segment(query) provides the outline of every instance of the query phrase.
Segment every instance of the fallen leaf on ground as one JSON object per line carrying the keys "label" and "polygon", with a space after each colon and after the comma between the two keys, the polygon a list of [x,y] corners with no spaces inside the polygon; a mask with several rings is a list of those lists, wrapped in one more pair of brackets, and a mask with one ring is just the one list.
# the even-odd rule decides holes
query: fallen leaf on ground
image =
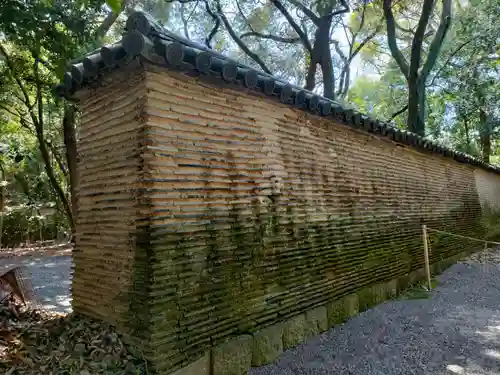
{"label": "fallen leaf on ground", "polygon": [[41,310],[35,310],[22,306],[5,306],[1,304],[0,309],[0,373],[8,375],[31,375],[48,374],[89,375],[107,374],[134,375],[146,374],[146,364],[143,359],[134,357],[115,330],[109,325],[75,314],[63,315]]}

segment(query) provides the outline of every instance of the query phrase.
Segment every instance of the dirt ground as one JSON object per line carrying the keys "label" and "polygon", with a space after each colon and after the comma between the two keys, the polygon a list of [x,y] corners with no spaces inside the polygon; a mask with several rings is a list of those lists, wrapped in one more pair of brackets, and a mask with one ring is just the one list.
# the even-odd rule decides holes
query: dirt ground
{"label": "dirt ground", "polygon": [[0,275],[15,267],[22,267],[21,272],[25,279],[32,287],[36,303],[42,308],[49,311],[60,313],[71,313],[71,269],[72,265],[71,248],[69,244],[51,244],[48,246],[34,246],[22,248],[10,249],[0,251]]}

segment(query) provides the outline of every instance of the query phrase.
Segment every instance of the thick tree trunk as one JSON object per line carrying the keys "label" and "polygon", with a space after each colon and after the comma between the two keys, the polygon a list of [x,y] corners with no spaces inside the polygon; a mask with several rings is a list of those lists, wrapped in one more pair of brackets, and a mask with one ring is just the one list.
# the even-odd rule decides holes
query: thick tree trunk
{"label": "thick tree trunk", "polygon": [[409,131],[418,134],[418,125],[417,120],[418,122],[419,104],[420,100],[418,95],[418,91],[416,83],[412,82],[408,82],[409,90],[408,106],[407,129]]}
{"label": "thick tree trunk", "polygon": [[425,117],[426,113],[425,109],[426,97],[426,90],[424,82],[423,84],[419,79],[418,92],[419,99],[418,118],[418,130],[417,134],[422,135],[420,136],[425,136]]}
{"label": "thick tree trunk", "polygon": [[332,61],[331,52],[327,44],[326,49],[322,55],[321,66],[323,78],[323,82],[324,96],[330,99],[335,99],[335,80]]}
{"label": "thick tree trunk", "polygon": [[409,95],[408,102],[408,110],[407,127],[408,131],[415,133],[421,136],[425,136],[425,123],[424,119],[425,113],[425,87],[421,84],[420,84],[418,79],[413,80],[408,80]]}
{"label": "thick tree trunk", "polygon": [[[324,16],[320,18],[318,29],[316,30],[315,47],[318,46],[319,60],[322,72],[323,80],[323,87],[324,91],[323,95],[327,98],[334,99],[335,95],[335,79],[333,69],[332,59],[330,45],[330,32],[332,20],[332,16]],[[328,9],[328,14],[331,13],[331,9]]]}
{"label": "thick tree trunk", "polygon": [[310,58],[310,65],[306,77],[306,84],[305,88],[308,90],[313,90],[316,85],[315,75],[317,70],[317,65],[320,65],[323,78],[323,96],[330,99],[334,99],[335,95],[335,81],[330,46],[330,31],[332,20],[330,16],[326,16],[319,19],[319,25],[315,33],[315,39]]}
{"label": "thick tree trunk", "polygon": [[315,88],[316,83],[315,74],[316,76],[317,66],[317,62],[313,53],[310,57],[310,63],[308,69],[307,69],[305,89],[311,91]]}
{"label": "thick tree trunk", "polygon": [[438,57],[451,21],[451,0],[442,0],[442,9],[440,21],[438,28],[427,51],[427,55],[424,61],[422,61],[423,52],[422,49],[426,29],[436,4],[434,0],[425,0],[423,1],[418,24],[411,42],[411,52],[409,64],[397,44],[396,31],[396,23],[392,10],[393,4],[393,0],[384,0],[383,5],[384,17],[386,21],[388,46],[394,59],[407,80],[409,93],[407,126],[408,130],[423,136],[425,135],[425,82]]}
{"label": "thick tree trunk", "polygon": [[70,188],[72,212],[75,220],[78,207],[77,192],[79,181],[77,170],[77,147],[76,138],[75,115],[76,109],[70,105],[66,105],[64,110],[63,125],[64,140],[66,152],[66,160],[68,168]]}

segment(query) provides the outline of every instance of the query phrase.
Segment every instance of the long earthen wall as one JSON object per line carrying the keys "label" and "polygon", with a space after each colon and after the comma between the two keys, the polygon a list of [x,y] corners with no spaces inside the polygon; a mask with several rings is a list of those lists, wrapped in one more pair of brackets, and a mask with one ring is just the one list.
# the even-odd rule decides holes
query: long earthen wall
{"label": "long earthen wall", "polygon": [[[485,235],[474,167],[447,158],[417,151],[244,91],[214,85],[178,74],[149,68],[131,80],[98,89],[84,100],[80,147],[81,181],[75,277],[75,310],[119,322],[139,313],[138,326],[147,327],[148,355],[157,370],[166,373],[200,358],[204,367],[212,367],[214,375],[222,374],[229,357],[251,358],[232,366],[260,365],[270,360],[255,346],[260,333],[268,327],[282,327],[272,337],[281,339],[281,349],[292,346],[311,334],[318,333],[338,320],[338,300],[350,305],[355,295],[356,312],[393,295],[420,276],[423,263],[421,225],[479,238]],[[432,242],[431,262],[435,264],[469,250],[460,240],[447,237]],[[222,349],[228,339],[235,338],[227,351]],[[230,354],[235,347],[247,354]],[[97,281],[89,282],[88,271]]]}

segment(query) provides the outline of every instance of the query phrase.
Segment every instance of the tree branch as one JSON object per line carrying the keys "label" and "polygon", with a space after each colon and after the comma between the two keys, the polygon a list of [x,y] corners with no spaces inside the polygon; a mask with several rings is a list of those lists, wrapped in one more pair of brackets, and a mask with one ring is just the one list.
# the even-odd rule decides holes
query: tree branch
{"label": "tree branch", "polygon": [[[351,29],[348,27],[343,23],[342,24],[343,28],[345,37],[349,45],[352,45],[354,40],[354,35]],[[348,32],[348,30],[351,35],[351,37],[349,37]]]}
{"label": "tree branch", "polygon": [[300,23],[301,29],[304,35],[306,40],[309,40],[309,37],[307,27],[306,20],[304,19],[302,19]]}
{"label": "tree branch", "polygon": [[206,12],[208,13],[214,22],[214,26],[205,40],[205,43],[207,47],[212,48],[211,45],[211,41],[218,31],[220,27],[221,22],[219,17],[212,11],[209,5],[208,0],[204,0]]}
{"label": "tree branch", "polygon": [[439,25],[438,29],[431,43],[427,57],[420,74],[424,83],[433,67],[437,59],[445,37],[449,28],[451,21],[451,0],[442,0],[443,7],[441,15],[441,21]]}
{"label": "tree branch", "polygon": [[306,35],[301,28],[296,22],[284,6],[279,0],[270,0],[273,5],[280,11],[287,20],[290,25],[298,35],[304,46],[309,53],[312,54],[312,47],[310,42]]}
{"label": "tree branch", "polygon": [[409,73],[409,67],[407,62],[405,58],[397,46],[395,26],[395,21],[394,16],[392,10],[392,0],[383,0],[383,6],[384,16],[386,21],[388,45],[392,55],[406,79],[408,79]]}
{"label": "tree branch", "polygon": [[253,60],[260,66],[263,71],[269,74],[273,74],[267,67],[263,60],[255,53],[251,51],[248,47],[236,34],[222,10],[219,2],[217,2],[217,13],[228,32],[233,40],[239,47],[241,49]]}
{"label": "tree branch", "polygon": [[432,80],[427,87],[431,87],[439,76],[443,70],[443,69],[449,65],[452,58],[463,48],[467,45],[469,44],[477,38],[473,38],[463,43],[458,47],[453,52],[441,66],[440,68],[433,77]]}
{"label": "tree branch", "polygon": [[332,18],[337,15],[347,13],[351,10],[350,9],[348,5],[346,0],[340,0],[340,2],[343,7],[342,9],[335,11],[334,11],[326,16],[328,18]]}
{"label": "tree branch", "polygon": [[416,33],[412,30],[408,28],[407,30],[407,28],[403,28],[403,27],[398,24],[400,23],[395,22],[395,27],[400,30],[404,32],[409,33],[413,35]]}
{"label": "tree branch", "polygon": [[[350,45],[349,57],[346,57],[344,53],[341,50],[338,41],[332,40],[336,51],[343,61],[343,66],[342,70],[340,74],[340,82],[339,87],[337,91],[337,96],[345,96],[347,93],[350,84],[349,79],[349,75],[350,65],[355,57],[356,57],[365,45],[377,35],[380,30],[381,25],[374,31],[370,34],[352,51],[353,44]],[[355,42],[355,39],[352,41]]]}
{"label": "tree branch", "polygon": [[52,143],[46,140],[45,141],[47,146],[50,150],[63,174],[67,177],[68,176],[68,172],[66,167],[63,162],[61,156],[57,150]]}
{"label": "tree branch", "polygon": [[370,34],[353,50],[351,55],[349,58],[350,61],[352,61],[366,44],[369,42],[379,33],[380,29],[381,28],[378,28]]}
{"label": "tree branch", "polygon": [[19,77],[15,74],[15,69],[10,58],[10,57],[5,49],[1,43],[0,44],[0,52],[3,56],[10,73],[10,76],[15,80],[23,95],[23,99],[22,100],[25,105],[30,113],[33,111],[34,104],[31,104],[31,102],[27,91]]}
{"label": "tree branch", "polygon": [[110,12],[99,26],[96,31],[94,35],[96,38],[100,38],[106,35],[106,34],[112,26],[116,21],[122,12],[128,5],[128,3],[132,0],[122,0],[120,11],[116,12]]}
{"label": "tree branch", "polygon": [[39,45],[36,51],[32,51],[32,55],[35,59],[33,68],[35,81],[36,95],[38,107],[38,118],[33,111],[30,111],[31,118],[34,124],[40,152],[44,161],[45,169],[47,176],[56,195],[60,200],[64,208],[70,222],[71,227],[73,232],[75,227],[75,223],[72,210],[67,197],[64,192],[61,186],[57,180],[51,163],[50,156],[45,139],[44,132],[43,94],[39,73],[39,62],[37,58],[39,53]]}
{"label": "tree branch", "polygon": [[187,39],[191,39],[190,38],[188,27],[188,22],[185,17],[185,4],[182,3],[180,7],[181,21],[182,19],[184,34]]}
{"label": "tree branch", "polygon": [[369,1],[364,0],[363,3],[363,7],[361,20],[360,25],[355,35],[355,37],[357,36],[359,32],[363,29],[366,17],[366,10],[368,2]]}
{"label": "tree branch", "polygon": [[332,43],[336,52],[339,56],[342,61],[343,66],[340,75],[339,74],[340,80],[339,85],[336,94],[336,96],[340,96],[343,92],[344,91],[345,81],[347,78],[347,74],[349,67],[349,61],[348,57],[344,54],[340,47],[340,45],[339,41],[335,40],[331,40]]}
{"label": "tree branch", "polygon": [[313,23],[317,25],[318,25],[320,18],[313,12],[298,0],[288,0],[290,3],[296,7],[309,18],[310,18]]}
{"label": "tree branch", "polygon": [[391,121],[398,116],[402,114],[406,111],[408,110],[408,104],[405,105],[405,106],[390,116],[392,117],[389,118],[389,122]]}
{"label": "tree branch", "polygon": [[16,113],[13,111],[7,106],[3,104],[0,104],[0,109],[2,109],[4,110],[13,116],[14,116],[20,119],[22,118],[21,114],[17,113]]}
{"label": "tree branch", "polygon": [[348,62],[348,58],[347,57],[343,52],[340,47],[340,45],[339,41],[335,40],[331,40],[331,41],[334,46],[334,48],[336,52],[340,57],[343,61],[347,63]]}
{"label": "tree branch", "polygon": [[267,39],[272,40],[277,42],[293,44],[300,42],[300,38],[296,37],[297,38],[287,38],[269,34],[263,34],[258,32],[252,31],[251,32],[247,32],[240,35],[241,39],[252,36],[264,39]]}
{"label": "tree branch", "polygon": [[248,26],[251,31],[246,33],[241,34],[240,37],[242,39],[249,36],[253,36],[265,39],[273,40],[278,42],[287,43],[291,43],[293,44],[301,41],[299,37],[291,38],[287,38],[269,34],[263,34],[259,32],[255,31],[255,30],[249,22],[246,16],[241,8],[239,0],[236,0],[236,4],[238,9],[238,11],[241,16],[245,21],[246,25]]}
{"label": "tree branch", "polygon": [[434,7],[434,0],[424,0],[423,3],[421,13],[415,34],[412,41],[411,48],[411,54],[408,80],[418,80],[418,72],[421,63],[422,47],[425,31],[427,26]]}

